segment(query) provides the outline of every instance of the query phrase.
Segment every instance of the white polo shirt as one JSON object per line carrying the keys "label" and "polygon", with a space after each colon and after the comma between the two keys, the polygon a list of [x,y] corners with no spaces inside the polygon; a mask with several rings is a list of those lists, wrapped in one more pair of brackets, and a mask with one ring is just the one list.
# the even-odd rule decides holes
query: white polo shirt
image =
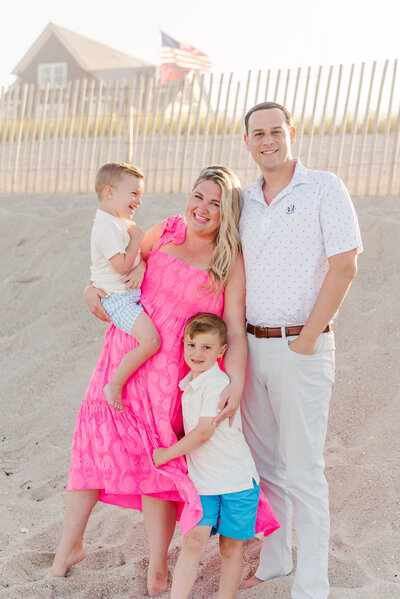
{"label": "white polo shirt", "polygon": [[246,317],[248,322],[254,325],[271,327],[301,325],[307,321],[317,299],[324,279],[329,269],[327,258],[356,248],[362,252],[362,243],[357,218],[347,190],[340,179],[332,173],[307,169],[297,160],[292,180],[272,201],[269,207],[265,201],[262,189],[264,180],[262,175],[253,183],[242,190],[242,211],[239,225],[246,271]]}
{"label": "white polo shirt", "polygon": [[[102,289],[108,294],[113,293],[121,294],[127,291],[122,281],[122,277],[112,266],[109,260],[117,254],[125,254],[125,251],[130,242],[130,237],[127,231],[128,227],[128,222],[118,218],[98,208],[95,216],[91,234],[91,259],[92,263],[90,269],[92,282],[95,287]],[[132,268],[138,264],[140,260],[140,249],[132,267]]]}
{"label": "white polo shirt", "polygon": [[[237,411],[231,427],[229,427],[229,419],[224,420],[221,424],[217,426],[211,438],[198,448],[186,455],[189,476],[199,494],[206,495],[213,495],[237,492],[253,488],[253,477],[258,484],[259,477],[249,448],[242,432],[241,413]],[[216,362],[213,366],[192,380],[191,372],[178,384],[183,391],[182,400],[182,406],[184,429],[186,435],[197,426],[200,417],[216,417],[217,409],[222,391],[230,382],[229,377],[221,370]]]}

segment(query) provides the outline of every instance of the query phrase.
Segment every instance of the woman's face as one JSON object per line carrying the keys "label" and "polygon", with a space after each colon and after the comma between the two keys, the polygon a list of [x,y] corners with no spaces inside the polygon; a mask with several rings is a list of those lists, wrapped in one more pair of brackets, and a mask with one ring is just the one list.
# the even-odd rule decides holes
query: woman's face
{"label": "woman's face", "polygon": [[221,211],[221,189],[219,185],[211,180],[207,180],[200,183],[194,188],[189,197],[186,208],[186,218],[188,226],[197,233],[214,238],[219,228]]}

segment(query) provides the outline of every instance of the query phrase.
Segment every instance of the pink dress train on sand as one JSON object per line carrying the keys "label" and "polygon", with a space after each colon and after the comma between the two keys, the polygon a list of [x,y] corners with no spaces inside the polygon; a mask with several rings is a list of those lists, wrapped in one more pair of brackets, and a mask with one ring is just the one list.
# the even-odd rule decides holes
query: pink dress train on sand
{"label": "pink dress train on sand", "polygon": [[[176,245],[183,243],[186,233],[186,222],[182,216],[173,216],[164,221],[160,241],[148,257],[146,274],[142,286],[142,304],[162,337],[162,345],[158,353],[145,362],[129,379],[123,391],[124,413],[118,412],[107,403],[103,390],[125,354],[138,344],[132,337],[111,325],[106,334],[104,346],[92,376],[78,415],[74,432],[68,490],[100,489],[99,501],[129,508],[141,509],[141,494],[179,502],[178,517],[184,534],[198,522],[202,514],[201,504],[197,492],[188,477],[185,458],[178,458],[158,469],[154,467],[151,457],[154,447],[171,445],[177,440],[176,436],[182,429],[179,383],[188,370],[183,358],[182,335],[186,319],[200,310],[223,315],[223,295],[217,298],[202,287],[208,284],[208,274],[162,251],[162,246],[171,242]],[[257,529],[268,534],[279,526],[268,503],[264,498],[260,503]]]}

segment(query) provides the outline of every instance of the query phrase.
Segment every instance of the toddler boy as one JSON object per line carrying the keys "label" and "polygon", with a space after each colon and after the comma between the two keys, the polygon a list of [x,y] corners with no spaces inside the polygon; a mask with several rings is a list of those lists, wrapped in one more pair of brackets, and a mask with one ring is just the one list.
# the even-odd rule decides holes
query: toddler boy
{"label": "toddler boy", "polygon": [[95,216],[91,237],[91,279],[94,286],[105,291],[109,297],[101,299],[102,304],[116,327],[134,337],[139,344],[125,355],[112,378],[104,388],[108,403],[117,410],[123,412],[122,395],[123,386],[134,371],[160,348],[160,340],[157,330],[149,317],[143,310],[140,300],[140,287],[143,278],[139,273],[131,284],[136,288],[127,290],[123,281],[126,274],[140,262],[140,243],[145,232],[131,220],[136,209],[142,202],[144,176],[140,169],[132,165],[114,162],[103,165],[96,175],[95,188],[100,204]]}

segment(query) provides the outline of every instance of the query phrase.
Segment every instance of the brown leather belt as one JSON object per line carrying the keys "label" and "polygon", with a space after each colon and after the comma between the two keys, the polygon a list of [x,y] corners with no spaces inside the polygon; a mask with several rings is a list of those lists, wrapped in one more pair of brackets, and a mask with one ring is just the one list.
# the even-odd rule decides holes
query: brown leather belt
{"label": "brown leather belt", "polygon": [[[282,329],[279,327],[262,327],[254,326],[248,323],[246,328],[247,332],[248,332],[258,338],[278,338],[282,337]],[[303,329],[303,325],[296,326],[289,326],[284,328],[285,332],[285,336],[294,336],[299,335],[302,329]],[[333,324],[330,322],[322,332],[324,333],[330,332],[333,328]]]}

